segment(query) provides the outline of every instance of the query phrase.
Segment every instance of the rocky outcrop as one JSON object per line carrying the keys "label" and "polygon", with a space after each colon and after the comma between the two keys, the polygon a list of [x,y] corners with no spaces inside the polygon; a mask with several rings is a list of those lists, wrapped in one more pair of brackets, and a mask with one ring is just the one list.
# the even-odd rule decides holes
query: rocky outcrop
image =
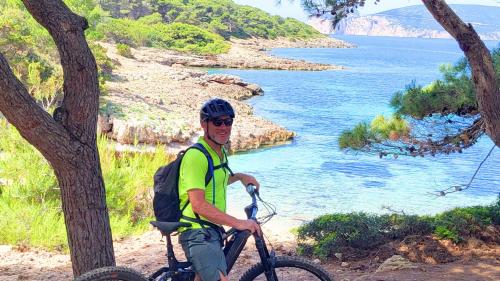
{"label": "rocky outcrop", "polygon": [[210,98],[221,97],[229,100],[236,110],[236,116],[231,141],[228,148],[231,152],[242,151],[257,148],[263,145],[271,145],[284,142],[292,138],[295,134],[271,122],[254,115],[252,107],[243,101],[255,96],[263,94],[263,90],[258,85],[246,82],[237,76],[216,74],[210,75],[205,72],[187,68],[177,65],[168,65],[161,63],[162,59],[157,56],[150,56],[160,50],[134,50],[134,57],[138,59],[125,58],[117,55],[113,46],[107,45],[109,56],[119,61],[120,67],[114,71],[114,79],[107,83],[108,91],[100,100],[101,106],[98,122],[98,130],[121,144],[130,145],[145,144],[149,145],[166,144],[173,153],[192,143],[202,133],[199,123],[199,109],[204,102]]}
{"label": "rocky outcrop", "polygon": [[312,39],[305,40],[301,39],[279,38],[270,40],[268,39],[257,38],[247,39],[231,39],[232,43],[252,49],[262,51],[266,49],[283,48],[351,48],[355,46],[345,41],[338,39],[325,36]]}
{"label": "rocky outcrop", "polygon": [[163,65],[177,67],[229,68],[250,69],[300,70],[318,71],[323,70],[336,70],[343,69],[343,67],[334,65],[327,64],[313,63],[302,60],[295,60],[277,57],[269,55],[266,50],[272,48],[295,48],[324,47],[328,48],[351,47],[353,46],[341,40],[326,37],[313,40],[297,40],[293,41],[286,39],[269,40],[257,39],[239,40],[234,38],[231,42],[232,46],[228,53],[224,54],[209,56],[198,56],[171,51],[148,48],[140,48],[137,50],[133,50],[135,58],[140,61],[147,62],[152,60]]}

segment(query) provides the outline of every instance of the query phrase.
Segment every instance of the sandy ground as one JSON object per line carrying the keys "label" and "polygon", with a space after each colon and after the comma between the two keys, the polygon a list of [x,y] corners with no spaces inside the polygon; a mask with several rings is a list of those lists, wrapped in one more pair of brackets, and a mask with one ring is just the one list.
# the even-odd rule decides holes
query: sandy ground
{"label": "sandy ground", "polygon": [[[338,280],[349,281],[410,281],[429,280],[496,281],[500,280],[500,247],[496,245],[487,245],[478,241],[458,251],[456,246],[444,243],[448,252],[456,255],[448,262],[434,264],[430,263],[409,263],[411,268],[407,269],[403,266],[397,265],[395,269],[381,272],[376,272],[387,256],[391,256],[393,252],[384,253],[384,247],[363,257],[343,263],[336,259],[324,261],[314,260],[320,263]],[[48,252],[34,249],[17,249],[6,245],[0,247],[0,280],[72,280],[72,274],[69,256],[65,254]],[[165,241],[157,230],[152,229],[141,235],[114,242],[117,264],[133,268],[147,275],[151,273],[164,264],[165,260]],[[293,235],[289,232],[287,226],[288,222],[276,216],[273,222],[263,226],[263,231],[278,255],[295,255],[296,246]],[[246,270],[259,261],[252,238],[250,239],[229,276],[231,280],[238,280]],[[174,236],[175,253],[181,260],[184,256],[181,249]]]}

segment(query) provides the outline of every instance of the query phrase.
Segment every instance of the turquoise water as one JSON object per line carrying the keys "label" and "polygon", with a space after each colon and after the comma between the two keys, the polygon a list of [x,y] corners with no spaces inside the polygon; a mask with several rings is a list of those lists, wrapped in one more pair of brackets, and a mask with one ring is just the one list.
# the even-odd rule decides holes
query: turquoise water
{"label": "turquoise water", "polygon": [[[441,76],[438,70],[440,64],[454,62],[463,55],[454,40],[402,38],[357,37],[341,37],[359,46],[353,49],[276,49],[270,53],[279,56],[347,66],[349,70],[316,72],[294,71],[243,70],[218,70],[214,72],[238,75],[247,81],[261,85],[265,92],[264,96],[253,98],[249,102],[255,109],[255,113],[271,120],[297,133],[297,137],[289,144],[237,155],[230,157],[230,165],[234,171],[243,171],[255,175],[262,183],[262,197],[275,204],[282,219],[299,221],[308,220],[324,213],[361,211],[376,213],[388,212],[383,206],[413,214],[433,214],[458,206],[467,206],[494,202],[500,189],[500,149],[496,148],[490,158],[486,161],[470,189],[442,197],[437,197],[428,193],[469,181],[476,168],[494,144],[485,136],[476,145],[460,154],[421,158],[404,157],[379,159],[376,155],[341,151],[338,147],[337,140],[341,132],[362,121],[370,121],[377,113],[392,114],[389,101],[394,92],[402,89],[414,79],[419,84],[426,84]],[[239,209],[249,201],[239,184],[229,187],[229,209]],[[498,42],[487,42],[489,47],[495,47]]]}

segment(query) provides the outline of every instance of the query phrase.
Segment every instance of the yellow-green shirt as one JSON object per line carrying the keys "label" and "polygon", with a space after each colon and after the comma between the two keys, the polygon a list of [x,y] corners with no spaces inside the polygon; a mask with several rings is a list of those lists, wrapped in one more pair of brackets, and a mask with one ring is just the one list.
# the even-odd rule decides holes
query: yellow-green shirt
{"label": "yellow-green shirt", "polygon": [[[208,161],[205,155],[197,149],[189,149],[183,157],[180,168],[179,175],[179,188],[180,208],[184,207],[188,199],[187,191],[194,189],[200,189],[205,191],[205,198],[207,202],[213,205],[222,212],[226,212],[226,193],[230,172],[225,168],[214,169],[214,175],[205,187],[205,177],[208,171]],[[197,142],[202,144],[212,157],[214,167],[227,162],[227,158],[221,160],[217,153],[212,149],[201,136]],[[183,215],[192,218],[196,218],[190,202],[183,211]],[[192,228],[201,228],[201,225],[180,218],[180,222],[188,222],[192,224]],[[215,179],[215,197],[213,196],[214,192],[213,183]],[[208,220],[201,216],[201,219]],[[181,232],[187,229],[180,229]],[[212,203],[215,198],[215,204]],[[222,154],[225,155],[225,150]]]}

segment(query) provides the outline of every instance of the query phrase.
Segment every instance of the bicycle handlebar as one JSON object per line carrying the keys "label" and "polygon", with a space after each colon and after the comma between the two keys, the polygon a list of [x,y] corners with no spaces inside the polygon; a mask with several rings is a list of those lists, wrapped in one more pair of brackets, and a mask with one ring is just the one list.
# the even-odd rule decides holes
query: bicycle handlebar
{"label": "bicycle handlebar", "polygon": [[256,195],[258,196],[258,191],[254,185],[250,184],[246,186],[246,190],[252,198],[252,204],[246,207],[245,208],[245,212],[247,216],[248,219],[256,220],[257,211],[258,211]]}

